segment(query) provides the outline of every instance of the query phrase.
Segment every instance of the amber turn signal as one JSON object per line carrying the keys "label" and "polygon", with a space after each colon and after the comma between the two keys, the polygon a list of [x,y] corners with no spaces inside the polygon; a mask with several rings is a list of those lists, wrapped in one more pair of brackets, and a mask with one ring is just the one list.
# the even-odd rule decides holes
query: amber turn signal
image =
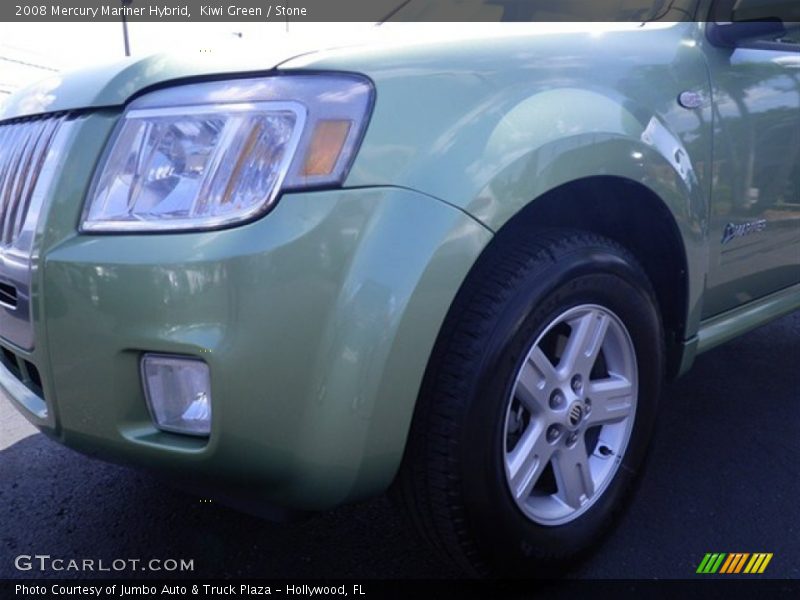
{"label": "amber turn signal", "polygon": [[321,176],[328,175],[332,173],[340,156],[351,127],[351,121],[345,120],[322,120],[317,123],[308,151],[302,174],[307,177]]}

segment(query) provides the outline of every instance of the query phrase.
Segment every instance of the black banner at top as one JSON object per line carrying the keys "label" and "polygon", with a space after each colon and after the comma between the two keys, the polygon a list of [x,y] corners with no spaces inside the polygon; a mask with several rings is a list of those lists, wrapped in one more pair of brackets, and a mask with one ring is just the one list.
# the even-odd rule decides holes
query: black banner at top
{"label": "black banner at top", "polygon": [[[700,0],[278,0],[274,2],[270,0],[3,0],[0,4],[0,21],[17,22],[67,22],[116,21],[124,17],[130,21],[165,22],[278,22],[282,21],[309,22],[380,22],[385,21],[430,22],[548,22],[591,21],[622,22],[708,20],[709,15],[699,13]],[[716,0],[727,12],[739,10],[747,19],[757,12],[757,18],[780,18],[785,21],[800,21],[800,3],[796,0]]]}

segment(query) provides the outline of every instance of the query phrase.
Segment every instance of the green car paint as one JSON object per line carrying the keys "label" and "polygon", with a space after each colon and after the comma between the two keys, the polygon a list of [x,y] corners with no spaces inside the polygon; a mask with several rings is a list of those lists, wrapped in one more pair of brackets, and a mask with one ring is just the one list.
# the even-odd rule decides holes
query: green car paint
{"label": "green car paint", "polygon": [[[602,175],[634,182],[659,197],[680,234],[688,284],[678,361],[686,371],[695,354],[800,306],[800,74],[797,51],[733,50],[711,46],[702,23],[689,22],[557,33],[520,31],[409,45],[346,49],[309,54],[294,49],[247,64],[186,63],[159,56],[46,81],[8,100],[0,119],[77,110],[37,231],[31,296],[35,345],[30,351],[3,341],[24,372],[25,360],[36,366],[41,376],[42,398],[20,383],[12,368],[0,366],[0,384],[30,421],[57,440],[88,454],[206,480],[231,497],[246,496],[254,502],[302,510],[323,509],[381,492],[390,484],[400,464],[421,381],[439,329],[461,284],[495,232],[547,193],[573,181]],[[149,235],[86,235],[77,228],[97,162],[126,102],[149,89],[195,80],[308,70],[360,72],[375,82],[376,102],[365,138],[343,189],[286,193],[267,217],[222,231]],[[214,417],[209,439],[159,432],[148,413],[138,372],[144,351],[199,357],[210,366]],[[766,220],[766,230],[721,243],[727,224]],[[687,90],[698,105],[686,108],[679,100]],[[778,176],[786,186],[769,188]]]}
{"label": "green car paint", "polygon": [[[215,232],[156,236],[145,245],[134,236],[74,236],[48,254],[43,307],[53,388],[50,392],[59,413],[55,434],[76,448],[124,459],[134,446],[137,463],[180,469],[195,464],[223,480],[244,481],[255,490],[277,490],[275,501],[307,509],[323,508],[385,481],[410,420],[422,370],[455,290],[490,237],[490,232],[466,215],[418,193],[391,187],[288,195],[269,217],[242,227]],[[215,415],[209,441],[156,432],[143,401],[137,363],[143,351],[198,356],[211,367]],[[73,340],[86,339],[77,353]],[[414,252],[408,252],[407,241],[414,238]],[[86,394],[88,380],[97,393]]]}

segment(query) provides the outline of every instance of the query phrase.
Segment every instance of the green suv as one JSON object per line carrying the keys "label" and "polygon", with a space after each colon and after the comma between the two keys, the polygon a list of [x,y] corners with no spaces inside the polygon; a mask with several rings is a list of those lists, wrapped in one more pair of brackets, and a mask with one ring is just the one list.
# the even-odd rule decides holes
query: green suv
{"label": "green suv", "polygon": [[158,56],[46,80],[10,98],[0,119],[0,384],[22,414],[53,439],[89,455],[158,470],[249,510],[318,511],[392,490],[419,529],[447,557],[470,573],[534,573],[580,555],[607,531],[642,466],[663,380],[687,371],[696,355],[800,306],[800,38],[789,20],[752,18],[756,0],[680,0],[658,20],[580,28],[531,26],[444,40],[260,57],[224,68]]}

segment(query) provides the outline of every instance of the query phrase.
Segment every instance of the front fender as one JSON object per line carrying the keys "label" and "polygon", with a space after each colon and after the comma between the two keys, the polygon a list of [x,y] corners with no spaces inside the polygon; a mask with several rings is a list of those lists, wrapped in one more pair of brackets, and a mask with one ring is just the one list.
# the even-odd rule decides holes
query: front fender
{"label": "front fender", "polygon": [[[343,69],[364,72],[376,83],[377,99],[369,130],[346,185],[357,186],[383,184],[412,188],[441,199],[467,212],[495,232],[520,211],[559,186],[588,177],[611,176],[637,182],[653,192],[667,206],[683,239],[689,270],[689,311],[686,334],[691,335],[699,323],[699,306],[707,264],[706,239],[712,165],[712,129],[711,92],[706,61],[697,43],[703,29],[696,23],[678,23],[667,26],[557,35],[504,35],[449,44],[386,50],[372,54],[342,53],[289,62],[283,68]],[[706,102],[690,110],[678,103],[682,92],[691,91]]]}
{"label": "front fender", "polygon": [[[496,232],[522,208],[551,191],[571,182],[600,175],[614,177],[635,182],[648,189],[663,202],[672,216],[682,239],[688,270],[688,297],[687,333],[694,333],[699,325],[703,285],[708,260],[707,229],[707,194],[687,148],[655,115],[646,126],[642,125],[638,136],[611,131],[580,134],[551,141],[534,150],[525,153],[497,171],[465,209]],[[629,201],[636,202],[642,196],[633,196]],[[625,213],[618,216],[624,220]]]}

